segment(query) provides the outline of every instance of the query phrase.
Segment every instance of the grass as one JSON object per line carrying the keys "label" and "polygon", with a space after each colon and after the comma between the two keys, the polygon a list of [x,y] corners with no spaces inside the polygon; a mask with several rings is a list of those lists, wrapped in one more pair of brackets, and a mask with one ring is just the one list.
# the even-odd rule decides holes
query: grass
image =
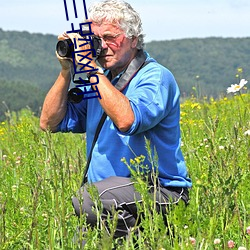
{"label": "grass", "polygon": [[[86,249],[111,249],[116,245],[117,249],[189,249],[228,249],[228,241],[232,240],[237,250],[240,246],[250,249],[250,235],[245,231],[250,224],[250,135],[248,135],[250,128],[250,94],[243,94],[217,100],[209,99],[198,100],[194,98],[186,100],[181,106],[181,123],[183,144],[182,148],[193,183],[193,187],[190,192],[191,201],[187,207],[180,205],[172,208],[167,216],[171,224],[165,226],[161,215],[155,212],[154,205],[147,195],[147,187],[143,184],[138,187],[144,198],[144,202],[139,208],[144,214],[141,224],[143,231],[136,228],[127,239],[118,244],[103,229],[101,221],[99,230],[91,229],[86,233],[87,239]],[[83,135],[77,134],[53,134],[41,132],[38,125],[38,118],[34,116],[30,110],[26,109],[18,113],[6,113],[6,121],[0,123],[0,249],[81,249],[74,237],[77,233],[76,228],[85,225],[84,216],[79,222],[74,215],[71,198],[79,188],[85,164],[85,141]],[[130,161],[130,165],[140,165],[144,162],[141,157]],[[114,230],[116,221],[108,221],[109,227]],[[97,208],[101,209],[97,199]]]}

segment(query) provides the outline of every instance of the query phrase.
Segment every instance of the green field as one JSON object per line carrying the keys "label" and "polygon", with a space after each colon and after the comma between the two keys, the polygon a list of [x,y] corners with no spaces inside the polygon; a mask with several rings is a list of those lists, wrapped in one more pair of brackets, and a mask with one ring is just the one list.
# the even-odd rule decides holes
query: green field
{"label": "green field", "polygon": [[[186,208],[181,205],[171,209],[167,217],[170,223],[167,227],[163,224],[161,215],[155,214],[153,202],[148,198],[145,185],[140,185],[139,190],[144,196],[144,204],[138,209],[145,214],[141,224],[142,229],[138,235],[131,233],[126,240],[117,245],[117,249],[211,249],[228,249],[230,243],[234,242],[234,249],[250,248],[250,116],[250,95],[237,92],[236,95],[229,94],[227,98],[222,98],[218,100],[190,98],[181,104],[181,123],[183,144],[182,148],[193,183],[193,187],[190,192],[191,202]],[[85,224],[84,216],[79,222],[75,216],[71,203],[71,198],[79,188],[85,164],[85,140],[84,135],[77,134],[55,134],[45,133],[39,130],[39,119],[33,115],[31,111],[27,109],[17,113],[6,113],[6,120],[0,124],[0,249],[80,249],[74,237],[76,233],[76,227]],[[111,230],[111,235],[107,235],[100,222],[100,229],[89,229],[86,235],[87,239],[86,249],[111,249],[115,246],[116,242],[112,240],[112,230],[116,225],[108,220]],[[130,161],[130,164],[142,164],[142,156]]]}

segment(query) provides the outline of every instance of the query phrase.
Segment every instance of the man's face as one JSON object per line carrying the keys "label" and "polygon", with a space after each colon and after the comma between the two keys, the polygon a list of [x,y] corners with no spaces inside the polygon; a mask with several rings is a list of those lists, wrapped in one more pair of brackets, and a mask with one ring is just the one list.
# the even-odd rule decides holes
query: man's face
{"label": "man's face", "polygon": [[101,66],[112,71],[119,71],[124,69],[129,63],[133,59],[135,51],[136,46],[136,42],[131,39],[125,37],[124,31],[115,25],[105,22],[100,25],[93,23],[91,25],[91,29],[95,36],[98,36],[102,41],[102,52],[98,60]]}

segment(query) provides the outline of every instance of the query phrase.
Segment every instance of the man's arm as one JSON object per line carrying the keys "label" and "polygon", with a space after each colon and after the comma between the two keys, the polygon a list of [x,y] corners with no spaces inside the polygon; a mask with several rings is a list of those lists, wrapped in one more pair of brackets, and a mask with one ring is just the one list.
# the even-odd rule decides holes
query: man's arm
{"label": "man's arm", "polygon": [[[63,119],[66,113],[67,107],[68,90],[70,83],[71,77],[70,70],[73,64],[71,60],[67,59],[58,57],[60,64],[61,62],[62,69],[56,81],[48,93],[45,99],[40,119],[40,125],[41,129],[46,130],[48,129],[55,133],[58,125]],[[105,75],[98,75],[99,79],[98,87],[101,98],[99,100],[102,107],[107,114],[115,124],[120,131],[125,132],[130,128],[134,121],[134,114],[132,109],[130,105],[129,99],[118,90],[114,87]],[[94,69],[97,67],[95,62],[93,60],[91,65]],[[65,35],[59,36],[59,40],[62,39],[66,39]],[[85,47],[89,49],[89,44]],[[95,82],[95,78],[91,81]],[[82,49],[84,50],[85,45]]]}
{"label": "man's arm", "polygon": [[68,90],[71,78],[70,72],[71,62],[68,60],[63,60],[62,65],[62,69],[57,79],[45,98],[40,119],[40,126],[42,130],[46,130],[48,129],[52,131],[53,132],[55,132],[58,125],[61,122],[65,115],[67,107],[67,100]]}
{"label": "man's arm", "polygon": [[[99,75],[98,73],[99,80],[98,87],[101,97],[99,101],[102,107],[106,113],[114,123],[120,131],[125,132],[130,128],[134,121],[134,114],[130,104],[129,99],[112,85],[105,75]],[[92,78],[90,78],[90,81],[93,81]]]}

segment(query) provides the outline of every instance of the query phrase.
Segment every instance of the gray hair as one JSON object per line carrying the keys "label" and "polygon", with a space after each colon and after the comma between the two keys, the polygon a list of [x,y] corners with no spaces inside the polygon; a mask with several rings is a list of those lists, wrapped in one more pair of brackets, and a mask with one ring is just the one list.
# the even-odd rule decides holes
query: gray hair
{"label": "gray hair", "polygon": [[136,37],[138,38],[137,49],[143,49],[144,45],[144,38],[141,19],[138,13],[132,8],[130,4],[124,1],[118,0],[103,0],[105,1],[94,3],[89,9],[89,20],[95,23],[101,24],[105,20],[113,24],[115,24],[124,31],[127,38],[131,38]]}

